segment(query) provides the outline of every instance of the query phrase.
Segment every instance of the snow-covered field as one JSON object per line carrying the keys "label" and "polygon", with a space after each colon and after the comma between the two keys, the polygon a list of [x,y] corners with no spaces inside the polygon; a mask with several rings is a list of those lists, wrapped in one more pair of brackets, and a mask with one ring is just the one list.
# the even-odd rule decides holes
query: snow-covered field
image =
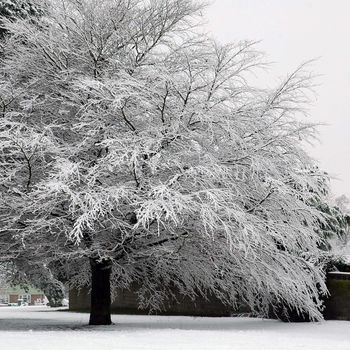
{"label": "snow-covered field", "polygon": [[244,350],[285,350],[289,349],[326,350],[350,350],[350,322],[342,321],[331,321],[313,324],[285,324],[277,321],[245,318],[204,318],[182,317],[148,316],[114,315],[113,320],[115,325],[107,327],[95,327],[87,326],[88,314],[72,313],[49,309],[45,307],[0,307],[0,350],[55,350],[60,349],[71,350],[112,350],[116,349],[183,350],[231,349]]}

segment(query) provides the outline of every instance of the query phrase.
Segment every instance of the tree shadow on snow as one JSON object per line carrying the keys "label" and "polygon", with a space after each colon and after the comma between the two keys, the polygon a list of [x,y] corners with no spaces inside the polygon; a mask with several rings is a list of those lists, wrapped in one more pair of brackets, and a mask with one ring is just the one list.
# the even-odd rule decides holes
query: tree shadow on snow
{"label": "tree shadow on snow", "polygon": [[34,313],[28,317],[12,317],[8,315],[2,318],[0,312],[0,331],[34,331],[94,331],[98,330],[105,331],[114,331],[133,332],[153,330],[176,330],[215,331],[262,331],[276,330],[276,328],[283,328],[287,325],[277,320],[269,320],[249,318],[234,317],[230,318],[207,318],[203,317],[161,316],[113,315],[113,320],[114,324],[110,326],[89,326],[87,316],[84,320],[70,319],[71,314],[65,319],[57,318],[53,315],[49,317],[42,317],[43,313],[41,311],[36,318]]}
{"label": "tree shadow on snow", "polygon": [[284,327],[283,323],[275,320],[271,320],[239,318],[190,318],[178,319],[175,317],[171,319],[163,320],[159,316],[153,320],[151,316],[148,320],[140,320],[135,319],[135,321],[131,319],[127,321],[120,320],[119,324],[117,316],[114,320],[117,329],[130,332],[144,330],[176,330],[174,329],[183,330],[208,331],[261,331],[275,330],[279,327]]}

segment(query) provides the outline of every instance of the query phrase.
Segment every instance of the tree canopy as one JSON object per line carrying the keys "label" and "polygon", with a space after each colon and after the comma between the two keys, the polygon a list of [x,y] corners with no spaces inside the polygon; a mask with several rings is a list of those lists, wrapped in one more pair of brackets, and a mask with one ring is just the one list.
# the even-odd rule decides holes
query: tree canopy
{"label": "tree canopy", "polygon": [[[313,136],[315,127],[302,117],[312,83],[306,65],[302,65],[272,89],[262,89],[251,85],[249,77],[265,67],[263,55],[248,41],[222,45],[195,30],[202,7],[200,2],[185,0],[52,0],[47,2],[47,12],[34,23],[27,18],[4,21],[8,34],[4,46],[5,56],[1,63],[0,107],[1,173],[1,234],[8,242],[1,247],[4,257],[15,259],[20,254],[30,261],[44,259],[74,284],[90,284],[93,270],[106,272],[113,286],[127,287],[135,281],[139,286],[140,306],[156,309],[171,295],[174,288],[190,296],[212,293],[231,305],[244,300],[256,313],[267,313],[271,307],[283,303],[316,319],[321,319],[319,294],[326,291],[322,266],[324,252],[319,248],[322,238],[314,228],[326,219],[320,211],[309,203],[311,198],[323,201],[325,177],[301,147],[301,142]],[[98,319],[95,323],[108,323],[108,318]]]}

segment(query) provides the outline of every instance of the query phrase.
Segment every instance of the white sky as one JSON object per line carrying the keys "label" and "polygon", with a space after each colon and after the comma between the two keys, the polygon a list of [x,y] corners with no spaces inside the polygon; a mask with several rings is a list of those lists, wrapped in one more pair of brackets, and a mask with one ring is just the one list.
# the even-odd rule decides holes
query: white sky
{"label": "white sky", "polygon": [[[345,193],[350,199],[350,0],[213,0],[205,14],[209,30],[215,38],[224,43],[245,39],[262,41],[257,47],[266,52],[268,61],[277,62],[272,65],[270,70],[274,79],[294,70],[300,63],[310,59],[320,57],[319,61],[314,64],[313,71],[321,76],[318,81],[322,84],[316,89],[318,96],[310,111],[310,119],[315,122],[327,123],[329,125],[320,127],[320,144],[316,144],[310,153],[319,161],[322,168],[327,171],[335,178],[332,182],[332,189],[336,196]],[[267,83],[271,86],[272,79]]]}

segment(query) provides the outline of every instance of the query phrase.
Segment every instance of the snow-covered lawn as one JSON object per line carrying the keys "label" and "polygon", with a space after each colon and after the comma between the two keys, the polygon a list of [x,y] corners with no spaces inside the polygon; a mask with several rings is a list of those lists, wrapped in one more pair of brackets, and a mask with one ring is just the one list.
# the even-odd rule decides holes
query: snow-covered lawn
{"label": "snow-covered lawn", "polygon": [[120,350],[129,349],[170,350],[179,349],[204,350],[208,349],[267,350],[303,349],[312,350],[350,350],[350,322],[342,321],[331,321],[313,324],[285,324],[277,321],[245,318],[207,318],[117,315],[113,316],[114,325],[109,327],[95,327],[87,326],[88,314],[74,313],[54,310],[43,307],[0,307],[0,350],[7,350],[71,350]]}

